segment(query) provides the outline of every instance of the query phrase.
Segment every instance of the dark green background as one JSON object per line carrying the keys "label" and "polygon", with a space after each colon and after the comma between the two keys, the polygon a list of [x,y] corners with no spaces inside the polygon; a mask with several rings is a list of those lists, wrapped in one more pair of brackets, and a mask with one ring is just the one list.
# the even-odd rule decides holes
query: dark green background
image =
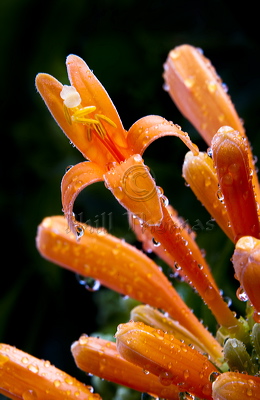
{"label": "dark green background", "polygon": [[[42,260],[35,248],[35,237],[37,226],[46,215],[61,214],[60,182],[66,166],[83,160],[81,154],[75,150],[52,120],[34,86],[35,75],[39,72],[48,72],[67,84],[65,59],[68,54],[74,53],[84,58],[111,96],[127,129],[139,118],[148,114],[158,114],[182,126],[202,149],[207,149],[196,132],[181,116],[163,89],[162,66],[170,50],[177,45],[187,42],[203,49],[206,56],[210,58],[226,84],[238,111],[245,124],[256,155],[260,155],[259,136],[259,51],[260,47],[258,14],[251,0],[240,7],[229,1],[171,1],[103,0],[99,1],[77,0],[73,1],[49,0],[42,2],[27,0],[2,0],[0,4],[0,20],[1,132],[1,270],[0,313],[0,341],[12,344],[41,358],[48,359],[58,367],[84,380],[84,376],[75,367],[70,352],[70,344],[84,332],[90,333],[108,321],[112,332],[117,322],[129,318],[122,310],[122,298],[113,296],[108,307],[101,298],[112,295],[103,289],[97,294],[93,295],[80,286],[72,273],[64,271]],[[186,148],[175,138],[165,138],[149,147],[144,157],[146,164],[150,166],[159,186],[163,187],[166,195],[182,216],[193,225],[198,218],[204,225],[210,217],[186,187],[181,176],[181,167]],[[76,213],[83,213],[83,219],[101,220],[101,213],[113,214],[110,232],[133,242],[133,236],[128,228],[124,211],[100,183],[83,192],[76,204]],[[207,252],[208,259],[225,294],[235,301],[234,309],[243,310],[243,305],[235,300],[234,289],[237,285],[232,279],[233,273],[229,260],[232,253],[232,246],[216,227],[209,233],[204,230],[198,232],[198,241]],[[214,323],[199,301],[194,301],[194,295],[185,288],[182,293],[198,314],[214,329]]]}

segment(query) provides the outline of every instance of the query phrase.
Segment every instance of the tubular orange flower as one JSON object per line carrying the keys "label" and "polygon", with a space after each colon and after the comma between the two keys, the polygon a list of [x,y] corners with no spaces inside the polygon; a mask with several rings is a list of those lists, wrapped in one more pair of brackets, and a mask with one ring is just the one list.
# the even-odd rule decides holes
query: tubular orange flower
{"label": "tubular orange flower", "polygon": [[257,322],[259,322],[260,308],[259,286],[260,278],[260,271],[259,267],[260,261],[260,240],[253,237],[248,236],[240,238],[236,244],[235,250],[232,259],[233,264],[236,275],[236,277],[239,281],[241,285],[237,293],[239,298],[247,301],[248,297],[255,308],[258,314]]}
{"label": "tubular orange flower", "polygon": [[259,238],[260,230],[257,207],[252,181],[252,171],[249,166],[248,147],[244,142],[243,137],[236,131],[229,127],[222,127],[217,132],[212,141],[213,160],[216,167],[220,188],[223,195],[223,200],[225,204],[233,233],[233,239],[235,242],[242,236],[252,235]]}
{"label": "tubular orange flower", "polygon": [[93,393],[93,388],[85,385],[69,375],[51,365],[49,361],[40,360],[16,348],[6,344],[0,344],[0,393],[14,400],[34,400],[39,399],[60,400],[64,399],[94,400],[101,400],[100,395]]}
{"label": "tubular orange flower", "polygon": [[244,129],[240,119],[227,93],[226,86],[222,84],[221,80],[211,63],[202,53],[202,50],[189,45],[181,45],[170,51],[166,62],[164,66],[164,77],[167,89],[175,104],[186,118],[193,124],[209,146],[210,146],[212,138],[216,132],[221,126],[226,125],[232,126],[236,130],[243,134]]}
{"label": "tubular orange flower", "polygon": [[242,400],[249,399],[260,400],[260,377],[253,377],[249,375],[239,373],[231,372],[227,372],[218,376],[216,380],[213,383],[213,400]]}
{"label": "tubular orange flower", "polygon": [[137,300],[168,312],[172,317],[198,337],[205,346],[209,349],[209,353],[217,360],[222,357],[220,345],[204,327],[187,306],[155,263],[144,254],[131,245],[108,234],[104,231],[96,230],[83,224],[84,234],[79,242],[75,240],[74,235],[67,232],[67,224],[64,217],[58,216],[45,219],[39,227],[36,241],[38,249],[42,256],[57,264],[84,276],[98,279],[100,283],[122,294],[131,296]]}
{"label": "tubular orange flower", "polygon": [[124,129],[114,106],[105,90],[83,60],[71,54],[67,59],[67,68],[71,86],[64,86],[49,74],[38,74],[36,78],[36,86],[53,116],[68,137],[89,161],[81,163],[71,168],[64,177],[62,183],[62,198],[64,212],[68,220],[70,228],[75,234],[79,233],[73,217],[73,202],[81,190],[90,184],[97,181],[105,181],[107,187],[111,190],[122,206],[137,215],[143,214],[146,218],[146,222],[152,225],[158,225],[162,217],[159,196],[156,190],[155,183],[143,161],[141,156],[146,147],[156,139],[166,135],[179,137],[192,151],[197,152],[197,147],[192,144],[187,134],[183,132],[175,125],[158,116],[151,116],[145,117],[136,122],[128,133]]}
{"label": "tubular orange flower", "polygon": [[71,349],[73,356],[78,367],[85,372],[93,374],[109,381],[132,388],[141,392],[149,393],[156,397],[165,398],[173,400],[178,400],[180,391],[178,387],[173,385],[169,387],[162,384],[154,375],[145,373],[142,367],[137,366],[121,357],[117,350],[115,343],[102,339],[94,337],[88,337],[83,335],[72,345]]}
{"label": "tubular orange flower", "polygon": [[205,207],[210,214],[216,221],[221,228],[232,241],[233,239],[233,234],[230,226],[229,219],[226,208],[224,206],[222,201],[218,197],[219,189],[218,178],[213,166],[213,161],[211,157],[209,157],[207,153],[200,152],[198,156],[193,156],[192,152],[188,152],[185,157],[183,168],[183,176],[196,196]]}
{"label": "tubular orange flower", "polygon": [[204,399],[211,399],[211,383],[209,379],[211,374],[218,372],[211,362],[204,356],[180,341],[174,338],[174,336],[155,329],[146,325],[141,322],[130,322],[128,323],[119,325],[116,335],[117,341],[117,348],[122,357],[131,362],[142,367],[157,376],[162,384],[167,386],[172,384],[178,385],[181,390],[189,392]]}

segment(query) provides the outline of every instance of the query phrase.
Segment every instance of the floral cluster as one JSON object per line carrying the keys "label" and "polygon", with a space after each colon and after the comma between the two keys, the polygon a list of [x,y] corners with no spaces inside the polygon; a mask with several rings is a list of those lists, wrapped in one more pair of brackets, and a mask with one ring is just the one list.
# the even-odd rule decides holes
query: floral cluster
{"label": "floral cluster", "polygon": [[[98,280],[102,285],[137,300],[140,304],[131,311],[129,322],[119,325],[115,334],[116,342],[90,336],[82,335],[71,347],[72,354],[78,367],[85,372],[156,397],[170,400],[185,399],[231,400],[260,399],[259,359],[260,355],[260,299],[258,292],[260,285],[260,227],[259,222],[260,188],[253,154],[241,120],[237,114],[224,85],[209,61],[200,50],[189,45],[181,45],[171,51],[164,66],[165,86],[176,105],[202,136],[209,148],[207,152],[201,152],[180,127],[159,116],[152,115],[141,118],[126,131],[108,94],[83,60],[72,54],[66,59],[70,85],[64,85],[48,74],[39,74],[36,78],[37,89],[57,123],[86,159],[66,171],[61,186],[64,216],[46,217],[39,226],[36,241],[40,254],[52,262],[83,276]],[[239,281],[238,298],[247,302],[246,316],[237,318],[229,307],[217,285],[202,251],[196,243],[194,232],[183,222],[151,175],[142,157],[147,146],[162,136],[176,136],[189,148],[183,163],[183,177],[196,196],[206,208],[234,245],[233,262],[235,277]],[[49,361],[40,360],[6,344],[0,344],[0,392],[12,399],[34,400],[41,399],[82,399],[97,400],[101,397],[89,387],[51,365]],[[143,246],[144,252],[111,235],[104,229],[94,229],[76,220],[73,210],[75,199],[86,186],[102,180],[106,187],[127,211],[131,228]],[[151,251],[161,258],[186,282],[198,293],[215,317],[218,328],[215,337],[188,307],[162,271],[146,253]]]}

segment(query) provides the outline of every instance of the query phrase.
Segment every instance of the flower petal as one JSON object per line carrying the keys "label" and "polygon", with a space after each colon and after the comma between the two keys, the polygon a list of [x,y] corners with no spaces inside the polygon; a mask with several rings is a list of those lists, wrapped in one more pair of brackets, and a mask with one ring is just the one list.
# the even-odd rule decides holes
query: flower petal
{"label": "flower petal", "polygon": [[92,162],[83,162],[77,164],[69,169],[63,177],[61,185],[62,199],[63,211],[68,221],[68,228],[76,235],[82,231],[77,232],[77,227],[81,227],[75,221],[73,212],[73,208],[74,202],[79,193],[87,186],[93,183],[104,180],[103,176],[105,172],[100,166]]}
{"label": "flower petal", "polygon": [[170,52],[164,67],[164,72],[165,86],[173,100],[184,116],[193,124],[203,137],[209,146],[210,145],[212,137],[219,128],[224,125],[228,125],[243,134],[244,129],[233,105],[226,91],[226,87],[222,83],[214,68],[208,59],[203,56],[201,50],[189,45],[183,45],[177,47]]}
{"label": "flower petal", "polygon": [[63,400],[61,399],[99,400],[101,396],[93,393],[93,388],[85,385],[69,375],[51,365],[49,361],[40,360],[24,352],[6,344],[0,344],[0,393],[13,399],[20,399],[29,400],[38,399]]}
{"label": "flower petal", "polygon": [[175,400],[179,399],[179,391],[177,386],[172,385],[167,387],[161,384],[157,377],[151,374],[146,374],[142,368],[131,363],[122,358],[118,352],[115,343],[94,337],[89,337],[82,335],[77,342],[73,343],[71,350],[78,368],[88,373],[98,376],[103,379],[132,388],[141,392],[149,393],[157,397]]}
{"label": "flower petal", "polygon": [[248,147],[240,134],[229,127],[222,127],[213,138],[212,143],[213,160],[216,167],[220,189],[223,195],[223,199],[227,210],[229,219],[233,233],[233,240],[236,242],[240,237],[249,235],[254,236],[259,238],[260,234],[260,229],[258,217],[257,205],[252,180],[252,171],[249,165]]}
{"label": "flower petal", "polygon": [[162,218],[161,203],[155,182],[150,173],[148,167],[144,165],[142,157],[138,154],[135,154],[122,163],[117,165],[104,175],[105,184],[111,191],[123,207],[146,222],[148,225],[158,225]]}
{"label": "flower petal", "polygon": [[119,147],[126,148],[126,132],[124,129],[116,109],[105,89],[95,76],[83,59],[75,55],[68,55],[66,62],[69,78],[72,86],[74,86],[80,94],[82,99],[82,103],[83,107],[95,105],[96,109],[96,114],[104,115],[114,122],[116,129],[104,121],[107,131],[112,141],[118,145]]}
{"label": "flower petal", "polygon": [[210,375],[217,370],[209,360],[204,356],[180,341],[174,338],[174,336],[155,329],[146,325],[141,322],[130,322],[128,323],[119,325],[116,335],[117,343],[117,348],[122,357],[131,362],[144,368],[159,377],[160,382],[165,385],[177,384],[182,391],[187,391],[195,395],[204,399],[211,399],[211,383],[209,380]]}
{"label": "flower petal", "polygon": [[147,116],[140,119],[132,125],[128,132],[127,139],[128,146],[132,150],[133,154],[137,153],[142,155],[146,148],[154,141],[159,138],[166,136],[175,136],[181,139],[186,145],[194,154],[198,154],[198,149],[196,145],[192,143],[187,133],[183,132],[180,127],[174,124],[159,116],[151,115],[152,116]]}
{"label": "flower petal", "polygon": [[216,172],[215,172],[212,159],[205,153],[200,152],[198,156],[194,156],[191,152],[188,152],[185,157],[183,168],[183,176],[190,187],[196,196],[201,202],[210,214],[216,221],[221,228],[232,241],[233,239],[233,233],[229,223],[227,211],[223,204],[217,196],[219,192],[218,180]]}
{"label": "flower petal", "polygon": [[242,400],[249,399],[260,400],[260,378],[253,376],[240,373],[230,372],[225,372],[227,373],[220,374],[217,378],[213,383],[213,400]]}
{"label": "flower petal", "polygon": [[150,230],[155,240],[161,244],[164,249],[170,253],[177,263],[183,270],[189,279],[193,287],[197,290],[201,297],[213,313],[219,324],[229,328],[240,330],[240,324],[222,297],[216,286],[202,268],[205,262],[201,254],[197,249],[195,245],[191,240],[185,241],[182,235],[182,229],[174,223],[169,211],[166,206],[162,205],[163,217],[161,224],[157,227],[151,227],[147,224],[146,228]]}
{"label": "flower petal", "polygon": [[202,343],[211,348],[215,359],[220,359],[222,348],[205,327],[201,324],[170,283],[159,267],[141,251],[119,239],[106,233],[83,224],[84,234],[79,241],[76,241],[73,234],[68,232],[66,219],[60,216],[45,218],[38,228],[36,241],[37,247],[41,255],[51,261],[78,274],[96,279],[102,284],[118,292],[131,297],[139,301],[168,312],[170,316],[200,339]]}
{"label": "flower petal", "polygon": [[[232,259],[236,278],[240,281],[241,287],[238,292],[241,293],[241,289],[244,291],[245,301],[248,297],[253,305],[256,309],[259,314],[260,312],[260,300],[259,293],[260,271],[260,240],[250,236],[246,236],[241,238],[237,241],[235,250]],[[238,295],[241,300],[242,297]]]}

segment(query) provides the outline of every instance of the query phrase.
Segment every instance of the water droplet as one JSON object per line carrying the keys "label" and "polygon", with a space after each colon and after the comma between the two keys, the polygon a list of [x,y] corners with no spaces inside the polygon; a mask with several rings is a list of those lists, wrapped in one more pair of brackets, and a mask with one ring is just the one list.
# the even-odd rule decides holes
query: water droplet
{"label": "water droplet", "polygon": [[246,392],[247,396],[251,396],[250,397],[253,395],[253,392],[251,388],[247,388]]}
{"label": "water droplet", "polygon": [[165,371],[159,374],[159,380],[161,384],[165,386],[169,386],[172,382],[173,378],[173,374],[169,371]]}
{"label": "water droplet", "polygon": [[152,240],[154,247],[159,247],[161,243],[156,241],[153,237]]}
{"label": "water droplet", "polygon": [[227,186],[231,186],[233,183],[233,177],[231,173],[227,173],[224,175],[223,176],[221,180],[221,183]]}
{"label": "water droplet", "polygon": [[189,76],[191,77],[185,79],[184,82],[185,86],[188,88],[192,88],[194,86],[195,82],[195,78],[193,76]]}
{"label": "water droplet", "polygon": [[38,398],[37,393],[33,390],[28,390],[22,393],[22,399],[25,400],[36,400]]}
{"label": "water droplet", "polygon": [[207,87],[210,92],[213,93],[216,91],[217,87],[217,82],[215,81],[208,81],[207,83]]}
{"label": "water droplet", "polygon": [[220,202],[223,202],[224,200],[224,196],[220,189],[217,191],[217,197]]}
{"label": "water droplet", "polygon": [[34,364],[30,364],[29,366],[28,364],[28,369],[32,372],[34,373],[38,373],[39,371],[39,367],[38,366]]}
{"label": "water droplet", "polygon": [[21,362],[24,364],[28,364],[29,360],[28,357],[22,357]]}
{"label": "water droplet", "polygon": [[69,171],[73,166],[74,165],[68,165],[65,169],[65,173]]}
{"label": "water droplet", "polygon": [[98,291],[101,285],[99,281],[94,279],[95,278],[90,277],[86,277],[79,274],[76,274],[76,279],[78,280],[79,284],[85,287],[88,291],[93,291],[91,292]]}
{"label": "water droplet", "polygon": [[207,150],[207,154],[211,159],[213,156],[213,152],[211,148],[208,148]]}
{"label": "water droplet", "polygon": [[53,381],[54,386],[57,388],[61,385],[61,381],[57,379]]}
{"label": "water droplet", "polygon": [[149,375],[150,372],[147,370],[143,369],[143,373],[146,375]]}
{"label": "water droplet", "polygon": [[113,188],[113,193],[115,197],[119,200],[122,200],[124,196],[124,193],[122,187],[118,186],[120,187],[117,187]]}
{"label": "water droplet", "polygon": [[85,334],[86,335],[82,335],[79,339],[79,341],[80,345],[84,345],[88,343],[88,336]]}
{"label": "water droplet", "polygon": [[220,374],[219,372],[212,372],[209,377],[210,382],[213,383],[217,378]]}
{"label": "water droplet", "polygon": [[84,234],[84,229],[82,225],[78,224],[76,224],[75,227],[75,229],[78,241]]}
{"label": "water droplet", "polygon": [[169,203],[169,202],[168,198],[164,195],[161,195],[160,198],[162,202],[165,207],[168,207]]}
{"label": "water droplet", "polygon": [[236,295],[239,300],[243,302],[248,301],[248,296],[242,287],[239,287],[236,292]]}
{"label": "water droplet", "polygon": [[215,290],[210,284],[205,291],[204,295],[205,297],[205,301],[210,301],[214,300],[214,299],[216,295]]}
{"label": "water droplet", "polygon": [[182,400],[194,400],[195,398],[195,396],[187,392],[180,392],[179,395],[179,399]]}
{"label": "water droplet", "polygon": [[184,369],[183,374],[185,380],[189,378],[190,374],[189,370],[185,370]]}
{"label": "water droplet", "polygon": [[253,316],[254,320],[256,323],[260,323],[260,312],[259,312],[255,310]]}

